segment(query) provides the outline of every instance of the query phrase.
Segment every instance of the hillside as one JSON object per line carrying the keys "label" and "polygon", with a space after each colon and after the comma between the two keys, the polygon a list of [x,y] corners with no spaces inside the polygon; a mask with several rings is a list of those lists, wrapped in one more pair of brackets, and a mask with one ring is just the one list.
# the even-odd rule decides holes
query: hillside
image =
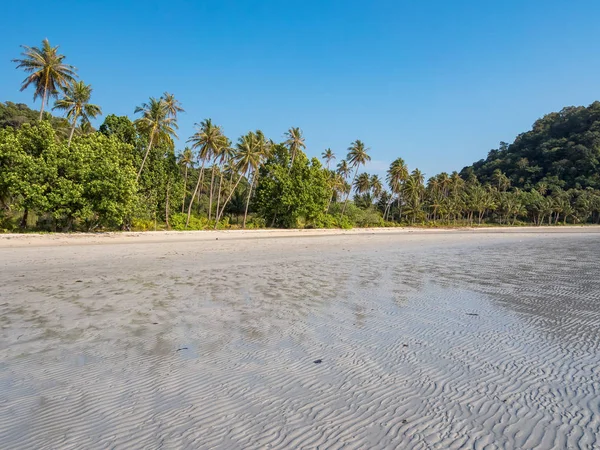
{"label": "hillside", "polygon": [[519,135],[512,144],[501,143],[498,149],[491,150],[487,157],[462,170],[461,175],[466,179],[471,171],[483,182],[494,183],[494,171],[500,170],[509,178],[513,187],[529,189],[543,182],[550,191],[558,187],[564,190],[571,189],[600,188],[600,176],[598,172],[600,165],[600,102],[596,101],[587,107],[565,107],[561,111],[548,114],[535,122],[531,130]]}

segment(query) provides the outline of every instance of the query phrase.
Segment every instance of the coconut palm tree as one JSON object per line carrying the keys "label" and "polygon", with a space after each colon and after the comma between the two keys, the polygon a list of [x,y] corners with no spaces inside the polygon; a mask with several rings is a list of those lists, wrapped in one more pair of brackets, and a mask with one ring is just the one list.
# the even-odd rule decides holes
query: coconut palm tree
{"label": "coconut palm tree", "polygon": [[[355,140],[351,145],[348,150],[347,158],[346,158],[351,168],[355,168],[355,172],[351,185],[354,185],[360,166],[371,160],[371,158],[367,153],[369,149],[365,147],[364,143],[359,140]],[[341,213],[343,217],[350,193],[348,193]]]}
{"label": "coconut palm tree", "polygon": [[[390,210],[394,199],[393,195],[396,195],[396,197],[398,204],[398,208],[400,208],[401,200],[402,185],[407,179],[409,175],[408,169],[405,162],[402,158],[398,158],[392,162],[387,172],[386,179],[390,188],[392,195],[390,198],[389,204],[387,209]],[[392,214],[392,220],[393,218],[393,212]]]}
{"label": "coconut palm tree", "polygon": [[383,186],[380,179],[378,175],[377,176],[376,174],[371,176],[370,182],[370,186],[374,199],[377,200],[380,196],[383,190]]}
{"label": "coconut palm tree", "polygon": [[39,120],[42,121],[44,109],[50,97],[57,97],[60,88],[66,88],[69,84],[73,83],[76,76],[76,68],[70,65],[64,63],[65,56],[58,53],[58,46],[52,47],[47,39],[44,39],[41,48],[35,47],[21,46],[25,50],[22,54],[23,58],[13,60],[19,68],[30,74],[23,82],[20,90],[23,91],[32,84],[35,89],[33,99],[36,100],[38,96],[42,96],[42,102]]}
{"label": "coconut palm tree", "polygon": [[184,213],[185,207],[185,199],[187,195],[188,168],[193,167],[193,153],[187,146],[180,156],[179,160],[179,164],[184,167],[184,190],[182,202],[182,207],[181,212]]}
{"label": "coconut palm tree", "polygon": [[207,161],[211,160],[222,148],[228,145],[228,140],[223,134],[221,128],[213,124],[211,119],[206,119],[199,124],[195,124],[197,131],[186,141],[192,143],[192,148],[198,149],[198,160],[202,161],[199,175],[197,183],[189,205],[186,223],[187,228],[191,215],[191,211],[194,199],[202,182],[204,171],[204,167]]}
{"label": "coconut palm tree", "polygon": [[302,130],[297,127],[291,127],[285,134],[287,140],[283,143],[288,146],[291,156],[290,171],[293,164],[298,151],[300,151],[306,148],[305,141],[302,134]]}
{"label": "coconut palm tree", "polygon": [[82,81],[77,81],[63,88],[63,97],[56,101],[53,109],[65,111],[67,119],[71,122],[71,128],[68,140],[68,147],[70,147],[72,139],[77,123],[80,118],[82,123],[89,123],[90,119],[102,114],[101,108],[99,106],[89,103],[92,91],[91,85],[87,85]]}
{"label": "coconut palm tree", "polygon": [[333,198],[336,193],[340,193],[344,192],[346,182],[345,181],[344,177],[340,174],[336,172],[331,171],[328,179],[330,190],[331,188],[331,193],[326,212],[329,211]]}
{"label": "coconut palm tree", "polygon": [[165,106],[167,113],[170,117],[177,118],[177,114],[185,111],[182,107],[180,102],[176,99],[174,95],[167,92],[164,92],[162,98],[165,103]]}
{"label": "coconut palm tree", "polygon": [[351,170],[346,160],[341,160],[339,164],[338,162],[337,169],[337,173],[342,176],[344,180],[346,180],[350,174]]}
{"label": "coconut palm tree", "polygon": [[[225,174],[225,170],[226,166],[231,164],[233,157],[234,153],[234,149],[232,148],[231,141],[227,139],[226,145],[221,148],[217,159],[219,175],[219,182],[217,199],[216,214],[218,215],[220,204],[222,189],[222,182]],[[230,175],[233,176],[233,170]],[[231,177],[229,183],[231,186]]]}
{"label": "coconut palm tree", "polygon": [[[221,211],[217,216],[217,222],[222,216],[227,204],[244,176],[249,182],[251,173],[256,171],[260,165],[263,156],[260,150],[260,146],[257,135],[253,131],[249,133],[239,138],[236,148],[236,152],[234,158],[236,168],[240,174],[240,176],[223,205]],[[246,203],[246,210],[244,222],[245,223],[250,195],[249,194]],[[249,188],[251,193],[251,191],[254,180],[251,181]]]}
{"label": "coconut palm tree", "polygon": [[178,138],[175,131],[178,127],[176,119],[170,112],[168,105],[162,97],[158,99],[151,97],[148,103],[144,103],[140,106],[136,107],[135,112],[143,115],[134,121],[135,124],[141,132],[148,134],[149,141],[146,150],[142,163],[138,172],[136,180],[139,180],[147,158],[153,144],[166,141],[171,141],[173,137]]}
{"label": "coconut palm tree", "polygon": [[330,148],[328,148],[322,153],[322,157],[326,162],[326,166],[329,171],[331,161],[336,159],[336,158],[333,152]]}
{"label": "coconut palm tree", "polygon": [[355,180],[353,184],[354,189],[355,189],[358,194],[361,194],[369,192],[371,188],[370,181],[370,177],[368,173],[364,172],[359,175]]}

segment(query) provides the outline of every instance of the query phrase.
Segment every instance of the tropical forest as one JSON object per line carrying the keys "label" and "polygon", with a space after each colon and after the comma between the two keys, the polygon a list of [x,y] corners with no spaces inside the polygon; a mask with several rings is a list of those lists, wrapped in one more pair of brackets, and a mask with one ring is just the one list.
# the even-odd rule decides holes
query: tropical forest
{"label": "tropical forest", "polygon": [[[385,175],[368,174],[364,167],[371,160],[368,142],[349,139],[348,149],[314,149],[322,158],[308,157],[302,129],[293,125],[277,139],[254,129],[239,137],[228,137],[223,129],[209,118],[199,118],[193,135],[178,137],[178,118],[186,105],[168,91],[131,106],[132,118],[105,112],[93,95],[93,86],[81,80],[58,48],[45,39],[39,47],[23,46],[21,57],[14,59],[15,67],[26,74],[20,90],[29,90],[40,104],[39,112],[19,103],[0,103],[0,232],[36,231],[183,230],[278,227],[283,228],[329,228],[423,226],[552,225],[600,223],[600,102],[549,113],[534,123],[532,129],[521,134],[511,143],[502,142],[484,158],[461,170],[426,177],[399,157],[390,164]],[[91,122],[103,119],[97,130]]]}

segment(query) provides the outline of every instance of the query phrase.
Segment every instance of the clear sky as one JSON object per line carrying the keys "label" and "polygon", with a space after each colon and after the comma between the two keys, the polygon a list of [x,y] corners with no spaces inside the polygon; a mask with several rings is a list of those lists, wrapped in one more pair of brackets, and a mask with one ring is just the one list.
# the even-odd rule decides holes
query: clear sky
{"label": "clear sky", "polygon": [[308,154],[316,156],[330,146],[341,160],[352,140],[361,139],[371,148],[372,172],[382,173],[391,161],[401,155],[411,168],[418,167],[429,176],[439,172],[457,170],[483,157],[502,140],[510,142],[542,115],[569,105],[586,105],[599,98],[600,76],[600,1],[511,0],[315,1],[311,0],[197,1],[14,1],[3,2],[0,48],[0,99],[32,104],[32,91],[18,92],[24,75],[10,60],[19,56],[19,44],[38,46],[46,36],[79,70],[80,78],[94,87],[93,99],[105,112],[132,116],[135,106],[166,91],[173,92],[187,110],[180,118],[180,139],[176,147],[182,150],[195,122],[211,117],[233,141],[249,130],[262,129],[268,137],[279,141],[290,126],[300,126],[305,134]]}

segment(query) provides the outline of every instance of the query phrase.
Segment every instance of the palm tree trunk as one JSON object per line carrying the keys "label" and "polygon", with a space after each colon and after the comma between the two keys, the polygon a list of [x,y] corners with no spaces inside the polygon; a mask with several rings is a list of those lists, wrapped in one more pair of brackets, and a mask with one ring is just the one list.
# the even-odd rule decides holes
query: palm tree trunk
{"label": "palm tree trunk", "polygon": [[213,164],[212,169],[211,176],[211,180],[209,198],[209,202],[208,219],[210,220],[212,216],[212,210],[213,190],[215,171],[215,164]]}
{"label": "palm tree trunk", "polygon": [[222,186],[223,174],[221,170],[219,170],[219,182],[218,189],[217,200],[216,213],[218,213],[220,205],[220,201],[222,189]]}
{"label": "palm tree trunk", "polygon": [[198,176],[198,180],[194,191],[189,204],[188,209],[186,223],[186,229],[189,224],[190,219],[191,215],[191,211],[194,200],[195,197],[198,191],[200,185],[202,181],[204,170],[203,172],[205,161],[203,160]]}
{"label": "palm tree trunk", "polygon": [[185,167],[184,184],[184,189],[183,196],[181,213],[183,214],[185,209],[185,201],[187,190],[187,184],[188,168],[186,163]]}
{"label": "palm tree trunk", "polygon": [[146,160],[152,145],[154,136],[154,128],[151,134],[150,140],[145,153],[141,166],[139,170],[136,178],[136,182],[139,181],[139,178],[143,169]]}
{"label": "palm tree trunk", "polygon": [[167,229],[170,229],[169,218],[169,203],[170,183],[170,179],[167,184],[166,200],[165,205],[165,217],[166,225]]}
{"label": "palm tree trunk", "polygon": [[70,148],[71,143],[74,133],[76,126],[77,116],[75,116],[73,122],[70,133],[68,141],[68,148]]}
{"label": "palm tree trunk", "polygon": [[256,177],[255,173],[254,175],[253,173],[252,182],[249,187],[249,190],[246,202],[244,217],[243,221],[242,228],[245,228],[246,224],[248,210],[250,198],[251,198],[252,189],[256,178]]}
{"label": "palm tree trunk", "polygon": [[48,83],[49,80],[47,76],[46,79],[46,81],[44,89],[44,93],[42,99],[42,105],[41,105],[39,121],[42,121],[43,117],[44,107],[47,99]]}
{"label": "palm tree trunk", "polygon": [[343,217],[346,207],[348,202],[349,196],[352,190],[352,185],[353,187],[359,168],[359,166],[357,165],[353,179],[350,185],[350,189],[347,194],[343,208],[341,213],[341,217]]}
{"label": "palm tree trunk", "polygon": [[334,194],[334,190],[332,190],[328,204],[326,209],[326,213],[328,213],[330,208],[330,204],[331,205]]}
{"label": "palm tree trunk", "polygon": [[241,173],[237,181],[232,189],[223,205],[223,206],[220,213],[218,213],[216,218],[215,229],[217,229],[217,224],[218,226],[219,221],[223,214],[227,204],[231,198],[237,187],[242,178],[242,174]]}

